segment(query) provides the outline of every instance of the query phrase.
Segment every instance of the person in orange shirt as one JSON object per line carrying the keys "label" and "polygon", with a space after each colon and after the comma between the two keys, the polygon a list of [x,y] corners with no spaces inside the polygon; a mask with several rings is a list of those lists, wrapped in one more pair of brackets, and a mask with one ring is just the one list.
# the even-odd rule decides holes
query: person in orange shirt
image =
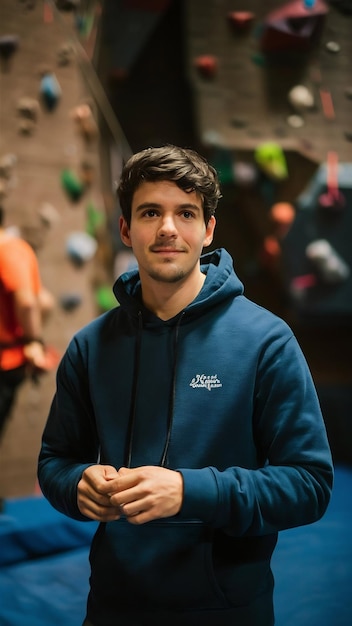
{"label": "person in orange shirt", "polygon": [[27,375],[37,370],[46,369],[46,354],[42,338],[42,326],[44,317],[50,312],[54,304],[54,297],[42,286],[37,258],[33,249],[26,241],[9,233],[4,227],[4,210],[0,205],[0,441],[3,433],[5,424],[13,406],[18,388]]}

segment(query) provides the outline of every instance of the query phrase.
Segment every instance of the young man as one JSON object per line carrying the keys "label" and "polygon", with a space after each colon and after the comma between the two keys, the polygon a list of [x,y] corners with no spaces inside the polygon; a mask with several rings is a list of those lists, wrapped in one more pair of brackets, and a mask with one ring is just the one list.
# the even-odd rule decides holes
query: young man
{"label": "young man", "polygon": [[201,257],[202,249],[211,244],[215,226],[215,210],[220,194],[216,172],[197,152],[172,146],[144,150],[130,158],[123,170],[118,190],[122,213],[120,224],[121,240],[133,250],[139,269],[121,275],[113,289],[120,306],[93,321],[73,338],[58,370],[57,389],[43,437],[39,463],[39,479],[44,494],[58,510],[78,520],[97,520],[101,522],[92,544],[90,590],[85,625],[102,626],[271,626],[273,622],[273,578],[269,564],[279,530],[316,521],[324,514],[330,498],[333,471],[331,457],[317,397],[305,359],[290,329],[281,319],[246,299],[228,253],[223,248]]}

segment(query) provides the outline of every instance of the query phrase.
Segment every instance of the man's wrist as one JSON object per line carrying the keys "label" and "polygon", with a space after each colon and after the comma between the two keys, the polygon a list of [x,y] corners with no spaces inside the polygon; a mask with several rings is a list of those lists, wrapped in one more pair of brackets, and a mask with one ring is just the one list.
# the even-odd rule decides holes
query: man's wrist
{"label": "man's wrist", "polygon": [[43,338],[39,337],[29,337],[25,336],[24,338],[23,336],[23,343],[24,345],[28,345],[34,343],[39,343],[44,346],[44,342]]}

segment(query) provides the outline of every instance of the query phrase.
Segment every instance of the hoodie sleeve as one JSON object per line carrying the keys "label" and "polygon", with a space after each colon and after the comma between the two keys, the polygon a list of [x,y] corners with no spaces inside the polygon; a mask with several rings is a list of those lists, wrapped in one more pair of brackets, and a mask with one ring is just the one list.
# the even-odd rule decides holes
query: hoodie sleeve
{"label": "hoodie sleeve", "polygon": [[260,464],[259,468],[230,467],[221,472],[214,467],[199,469],[180,469],[184,480],[184,500],[180,516],[197,518],[234,536],[271,534],[284,529],[314,522],[324,514],[330,499],[333,477],[332,459],[317,395],[307,364],[295,337],[291,335],[268,343],[259,361],[254,402],[253,429]]}
{"label": "hoodie sleeve", "polygon": [[73,339],[59,366],[57,374],[57,389],[50,410],[47,422],[43,433],[41,450],[39,455],[38,470],[38,478],[43,494],[56,509],[72,518],[85,521],[89,519],[80,513],[77,504],[77,486],[85,468],[97,462],[99,451],[98,443],[91,404],[88,391],[83,374],[84,368],[83,358],[77,342]]}

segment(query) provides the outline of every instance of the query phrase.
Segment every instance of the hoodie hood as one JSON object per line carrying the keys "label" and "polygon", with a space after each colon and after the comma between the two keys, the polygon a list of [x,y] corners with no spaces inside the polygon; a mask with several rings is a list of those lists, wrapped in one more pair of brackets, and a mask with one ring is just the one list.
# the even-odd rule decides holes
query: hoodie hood
{"label": "hoodie hood", "polygon": [[[206,275],[206,279],[202,288],[199,294],[186,308],[184,318],[189,319],[200,312],[215,306],[229,298],[231,299],[244,293],[244,287],[242,283],[234,272],[233,265],[233,261],[229,253],[223,247],[201,256],[200,261],[201,271]],[[118,278],[113,287],[113,292],[121,307],[127,311],[131,316],[137,316],[141,311],[144,318],[150,316],[150,312],[146,310],[141,301],[141,284],[138,270],[135,269],[125,273]]]}

